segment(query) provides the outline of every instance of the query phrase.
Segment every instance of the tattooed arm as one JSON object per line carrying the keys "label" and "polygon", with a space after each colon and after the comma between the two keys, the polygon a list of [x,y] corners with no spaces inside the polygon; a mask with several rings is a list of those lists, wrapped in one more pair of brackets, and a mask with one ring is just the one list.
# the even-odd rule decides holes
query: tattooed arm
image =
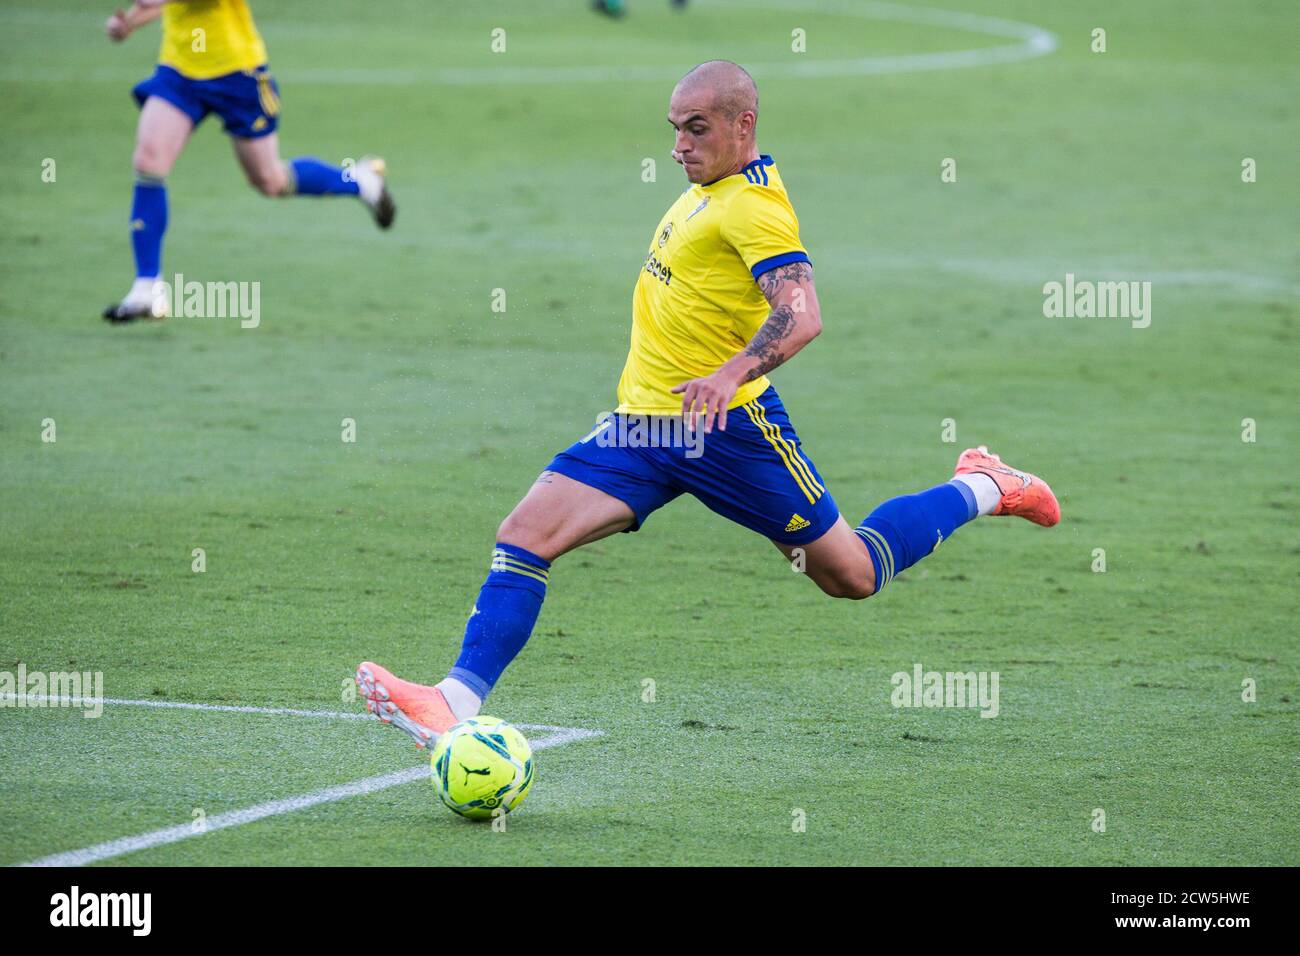
{"label": "tattooed arm", "polygon": [[797,262],[775,268],[758,277],[757,281],[771,308],[770,314],[743,351],[732,357],[711,375],[679,384],[672,391],[683,395],[682,414],[689,417],[693,428],[699,414],[704,415],[704,433],[711,432],[715,416],[720,429],[725,430],[728,405],[741,385],[753,381],[787,361],[821,332],[820,310],[813,282],[811,263]]}
{"label": "tattooed arm", "polygon": [[760,276],[757,281],[771,308],[769,316],[742,353],[726,364],[736,363],[746,370],[742,382],[752,381],[781,365],[816,337],[821,331],[820,309],[813,281],[813,271],[810,262],[795,262],[769,271]]}

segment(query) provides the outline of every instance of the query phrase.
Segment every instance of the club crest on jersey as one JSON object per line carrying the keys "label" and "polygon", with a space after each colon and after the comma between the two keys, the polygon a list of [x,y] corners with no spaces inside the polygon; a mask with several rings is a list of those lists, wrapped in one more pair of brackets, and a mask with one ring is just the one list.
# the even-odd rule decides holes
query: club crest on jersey
{"label": "club crest on jersey", "polygon": [[686,221],[689,221],[695,215],[704,210],[712,197],[706,195],[697,207],[686,217]]}
{"label": "club crest on jersey", "polygon": [[665,246],[671,236],[673,228],[673,223],[670,221],[664,228],[660,234],[658,240],[658,246],[661,248]]}

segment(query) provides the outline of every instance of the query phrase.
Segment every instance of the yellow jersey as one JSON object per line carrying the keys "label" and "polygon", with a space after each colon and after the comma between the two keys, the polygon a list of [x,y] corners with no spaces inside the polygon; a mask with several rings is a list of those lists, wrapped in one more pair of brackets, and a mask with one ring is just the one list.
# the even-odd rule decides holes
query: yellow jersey
{"label": "yellow jersey", "polygon": [[[800,242],[797,219],[772,157],[764,155],[737,173],[707,185],[692,184],[667,211],[652,236],[644,266],[634,289],[631,346],[618,386],[619,413],[678,414],[682,395],[670,392],[674,385],[712,373],[748,344],[770,313],[770,307],[755,280],[766,271],[786,263],[811,261]],[[761,394],[771,383],[763,376],[740,387],[728,408],[740,406]]]}
{"label": "yellow jersey", "polygon": [[164,5],[161,13],[162,39],[159,62],[192,79],[209,79],[235,72],[250,71],[267,62],[267,51],[245,0],[178,0]]}

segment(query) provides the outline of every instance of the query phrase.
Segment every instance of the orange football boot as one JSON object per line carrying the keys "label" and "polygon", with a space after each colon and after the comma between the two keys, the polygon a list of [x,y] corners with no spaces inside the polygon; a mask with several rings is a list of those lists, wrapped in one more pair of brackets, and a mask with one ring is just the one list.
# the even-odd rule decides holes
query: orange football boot
{"label": "orange football boot", "polygon": [[982,473],[989,476],[997,485],[1003,496],[992,514],[1021,516],[1044,527],[1052,527],[1060,521],[1059,502],[1048,484],[1035,475],[1017,470],[1004,464],[998,455],[991,453],[985,445],[963,451],[958,459],[954,474]]}
{"label": "orange football boot", "polygon": [[372,662],[363,662],[356,670],[356,683],[369,711],[383,723],[391,724],[408,733],[420,748],[429,748],[440,735],[458,722],[441,691],[434,687],[410,682],[397,677],[385,668]]}

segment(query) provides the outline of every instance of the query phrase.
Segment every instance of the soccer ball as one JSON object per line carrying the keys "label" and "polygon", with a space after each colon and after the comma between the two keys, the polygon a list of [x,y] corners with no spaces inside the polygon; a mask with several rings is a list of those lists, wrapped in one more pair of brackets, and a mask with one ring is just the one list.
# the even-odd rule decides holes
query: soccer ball
{"label": "soccer ball", "polygon": [[481,716],[456,724],[440,736],[431,754],[432,783],[440,798],[447,807],[464,817],[479,820],[510,812],[522,802],[532,784],[533,766],[531,747],[520,731],[510,724],[497,718]]}

